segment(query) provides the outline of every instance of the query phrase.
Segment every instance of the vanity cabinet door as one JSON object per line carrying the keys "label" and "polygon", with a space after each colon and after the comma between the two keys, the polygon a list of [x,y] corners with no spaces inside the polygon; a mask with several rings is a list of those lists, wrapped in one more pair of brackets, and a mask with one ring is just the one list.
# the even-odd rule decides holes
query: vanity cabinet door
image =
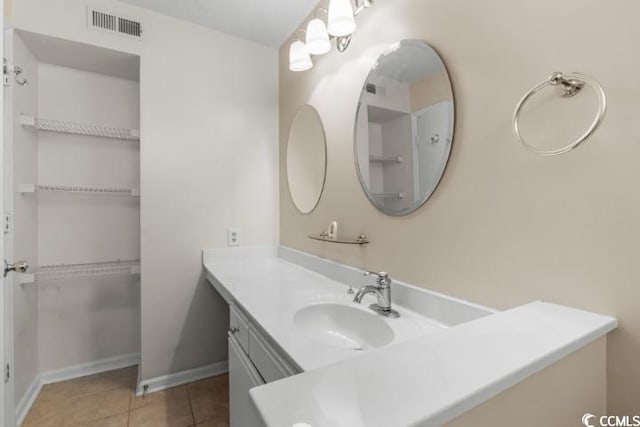
{"label": "vanity cabinet door", "polygon": [[241,314],[232,306],[230,306],[230,331],[236,338],[237,342],[245,353],[249,354],[249,324],[242,314]]}
{"label": "vanity cabinet door", "polygon": [[232,334],[229,334],[229,389],[230,411],[230,427],[263,427],[265,426],[255,406],[251,400],[249,390],[256,386],[264,384],[263,380]]}
{"label": "vanity cabinet door", "polygon": [[287,367],[272,349],[251,329],[249,332],[249,355],[251,360],[259,371],[262,378],[268,383],[282,379],[295,374],[297,372],[290,372]]}

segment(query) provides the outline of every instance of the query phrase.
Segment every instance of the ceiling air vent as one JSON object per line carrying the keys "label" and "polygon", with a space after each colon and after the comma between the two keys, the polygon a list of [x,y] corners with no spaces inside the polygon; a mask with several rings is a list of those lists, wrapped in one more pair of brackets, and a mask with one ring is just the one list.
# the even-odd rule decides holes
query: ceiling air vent
{"label": "ceiling air vent", "polygon": [[140,22],[120,16],[89,8],[88,11],[88,24],[89,28],[121,35],[137,39],[142,39],[142,26]]}

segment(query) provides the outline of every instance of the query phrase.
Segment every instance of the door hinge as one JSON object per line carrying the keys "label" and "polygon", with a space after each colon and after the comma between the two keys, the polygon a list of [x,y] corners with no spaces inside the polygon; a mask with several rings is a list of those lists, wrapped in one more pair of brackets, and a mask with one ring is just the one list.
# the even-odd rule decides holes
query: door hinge
{"label": "door hinge", "polygon": [[5,234],[11,233],[12,229],[12,215],[10,214],[5,214],[3,217],[3,230]]}
{"label": "door hinge", "polygon": [[7,363],[5,369],[5,377],[4,379],[5,383],[9,382],[9,381],[11,377],[11,367],[10,363]]}
{"label": "door hinge", "polygon": [[6,58],[3,58],[3,84],[5,87],[10,86],[9,74],[8,63]]}

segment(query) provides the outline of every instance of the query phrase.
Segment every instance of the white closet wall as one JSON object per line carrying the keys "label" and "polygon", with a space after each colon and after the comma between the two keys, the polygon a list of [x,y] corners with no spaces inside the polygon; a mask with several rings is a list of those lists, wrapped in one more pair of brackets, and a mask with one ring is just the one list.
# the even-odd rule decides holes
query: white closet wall
{"label": "white closet wall", "polygon": [[[41,284],[39,299],[40,363],[41,370],[49,371],[120,355],[139,352],[139,278],[135,276],[104,276],[97,278],[80,278]],[[123,260],[139,260],[140,254],[139,199],[135,197],[67,194],[39,194],[38,233],[38,258],[41,265],[76,264]],[[139,129],[139,87],[137,82],[94,73],[41,63],[39,70],[39,93],[38,116],[45,118],[134,129]],[[38,170],[40,184],[75,185],[139,189],[139,147],[136,142],[41,131],[39,135]]]}

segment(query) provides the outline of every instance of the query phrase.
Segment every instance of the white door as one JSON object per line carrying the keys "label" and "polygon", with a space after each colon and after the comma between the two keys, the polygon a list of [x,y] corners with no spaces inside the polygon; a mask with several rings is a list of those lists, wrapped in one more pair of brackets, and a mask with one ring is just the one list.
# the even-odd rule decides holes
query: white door
{"label": "white door", "polygon": [[449,101],[444,101],[426,108],[413,114],[414,154],[414,187],[416,200],[421,200],[424,195],[432,191],[442,173],[443,161],[449,154],[453,129],[453,103]]}
{"label": "white door", "polygon": [[[0,342],[4,348],[0,352],[0,365],[3,374],[0,380],[0,419],[6,427],[14,427],[12,380],[6,381],[5,372],[6,365],[12,358],[12,350],[11,309],[12,298],[10,298],[10,286],[8,286],[11,282],[0,275]],[[0,149],[0,166],[3,170],[0,174],[0,201],[4,210],[5,194],[5,173],[6,175],[4,149],[6,140],[5,131],[5,109],[6,95],[3,90],[2,101],[0,104],[0,135],[2,138],[2,149]],[[0,27],[3,29],[0,33],[0,49],[3,53],[0,56],[5,57],[4,36],[4,13],[0,13]],[[5,244],[4,239],[0,239],[0,264],[5,258]],[[4,1],[0,0],[0,11],[4,11]]]}

